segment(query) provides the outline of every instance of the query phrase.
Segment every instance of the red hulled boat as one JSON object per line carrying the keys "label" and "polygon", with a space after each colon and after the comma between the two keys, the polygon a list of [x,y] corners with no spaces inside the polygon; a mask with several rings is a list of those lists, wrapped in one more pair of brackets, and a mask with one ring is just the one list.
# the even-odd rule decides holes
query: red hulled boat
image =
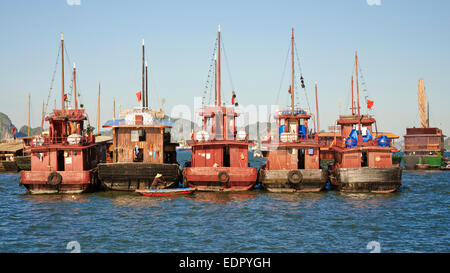
{"label": "red hulled boat", "polygon": [[402,168],[398,166],[393,166],[392,159],[392,153],[398,150],[392,146],[387,136],[379,135],[373,139],[373,124],[376,128],[376,121],[371,115],[361,115],[360,111],[358,73],[358,59],[355,53],[356,71],[357,101],[357,107],[354,106],[353,93],[353,77],[352,81],[352,115],[342,115],[337,122],[341,132],[340,137],[335,137],[331,147],[335,154],[335,165],[332,171],[331,181],[332,185],[337,187],[340,191],[349,192],[361,192],[388,193],[396,191],[401,185]]}
{"label": "red hulled boat", "polygon": [[29,193],[35,194],[52,193],[78,193],[92,191],[98,186],[96,168],[98,162],[104,159],[104,152],[101,145],[95,143],[95,138],[89,124],[85,130],[83,122],[88,119],[84,109],[78,109],[76,89],[75,66],[73,73],[74,78],[75,102],[75,109],[65,109],[66,99],[66,95],[64,92],[64,50],[63,37],[61,34],[62,74],[62,109],[56,109],[44,119],[49,122],[49,134],[35,137],[32,142],[30,149],[31,155],[31,171],[21,171],[21,177],[20,184],[26,187]]}
{"label": "red hulled boat", "polygon": [[248,140],[248,136],[245,131],[236,132],[235,119],[239,116],[233,104],[230,106],[223,106],[221,102],[221,80],[220,27],[219,25],[218,38],[218,61],[216,66],[215,81],[216,90],[215,95],[215,104],[212,106],[204,106],[200,114],[203,118],[203,126],[202,130],[192,135],[192,140],[187,142],[192,148],[192,158],[191,167],[184,168],[183,173],[183,187],[193,187],[200,191],[243,191],[248,190],[253,187],[257,179],[257,168],[248,167],[248,148],[250,144]]}
{"label": "red hulled boat", "polygon": [[[278,133],[273,136],[268,135],[268,140],[262,142],[262,146],[267,148],[266,166],[260,170],[259,180],[265,189],[272,192],[304,192],[319,191],[325,188],[328,180],[328,173],[327,169],[320,169],[320,147],[317,134],[313,135],[309,133],[308,122],[311,117],[306,110],[295,107],[294,98],[295,83],[294,60],[294,29],[292,29],[291,47],[292,59],[292,83],[289,89],[291,97],[291,108],[279,111],[274,116],[277,121],[278,129]],[[304,88],[303,79],[301,76],[302,86]]]}

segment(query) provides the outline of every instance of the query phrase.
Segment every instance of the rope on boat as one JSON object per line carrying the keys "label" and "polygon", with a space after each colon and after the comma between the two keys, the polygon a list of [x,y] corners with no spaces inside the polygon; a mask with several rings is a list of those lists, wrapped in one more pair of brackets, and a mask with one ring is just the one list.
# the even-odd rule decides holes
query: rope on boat
{"label": "rope on boat", "polygon": [[44,119],[45,115],[45,113],[47,113],[48,104],[50,100],[51,94],[51,90],[52,92],[54,82],[57,69],[57,67],[59,60],[61,45],[60,45],[58,49],[58,52],[56,60],[55,67],[53,73],[53,74],[50,85],[48,96],[45,106],[45,111],[44,111],[42,119]]}
{"label": "rope on boat", "polygon": [[290,51],[290,46],[289,44],[288,50],[286,54],[284,65],[284,67],[281,78],[278,92],[276,102],[276,104],[279,104],[279,99],[283,82],[285,73],[286,71],[287,63]]}
{"label": "rope on boat", "polygon": [[225,47],[224,45],[224,41],[223,38],[221,39],[223,51],[225,59],[225,63],[227,68],[228,75],[230,82],[231,87],[234,92],[235,90],[234,85],[232,80],[231,71],[230,69],[228,60]]}

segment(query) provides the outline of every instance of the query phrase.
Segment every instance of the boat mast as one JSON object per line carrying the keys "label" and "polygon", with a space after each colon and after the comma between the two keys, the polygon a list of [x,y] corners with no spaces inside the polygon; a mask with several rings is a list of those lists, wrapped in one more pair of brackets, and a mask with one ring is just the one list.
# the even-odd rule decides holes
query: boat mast
{"label": "boat mast", "polygon": [[317,87],[317,81],[315,84],[315,89],[316,105],[316,112],[317,128],[317,136],[320,131],[319,126],[319,117],[318,102]]}
{"label": "boat mast", "polygon": [[147,108],[148,110],[148,65],[146,60],[145,62],[145,105]]}
{"label": "boat mast", "polygon": [[354,89],[353,85],[354,79],[353,81],[353,77],[352,75],[351,81],[352,97],[352,109],[351,107],[352,111],[352,115],[356,114],[353,112],[355,112],[354,109],[355,111],[354,100]]}
{"label": "boat mast", "polygon": [[28,97],[28,138],[30,135],[30,98],[31,94],[29,92]]}
{"label": "boat mast", "polygon": [[65,110],[65,102],[64,81],[64,44],[63,33],[61,33],[61,50],[62,68],[62,111],[64,114]]}
{"label": "boat mast", "polygon": [[77,101],[77,97],[76,82],[76,67],[74,62],[73,67],[73,72],[74,88],[74,94],[75,100],[74,98],[75,107],[76,111],[78,108]]}
{"label": "boat mast", "polygon": [[215,95],[215,99],[214,103],[216,107],[217,105],[217,56],[215,53],[214,59],[215,71],[214,69],[215,73],[214,79]]}
{"label": "boat mast", "polygon": [[144,58],[145,54],[145,50],[144,39],[142,39],[142,87],[141,91],[142,103],[142,108],[146,107],[145,106],[145,93],[144,95],[145,89],[145,62]]}
{"label": "boat mast", "polygon": [[42,110],[41,125],[41,136],[43,132],[44,118],[45,114],[44,109],[44,101],[43,99]]}
{"label": "boat mast", "polygon": [[360,107],[359,92],[358,69],[358,61],[357,52],[355,52],[356,68],[356,77],[357,95],[357,99],[358,117],[358,144],[360,144],[362,143],[361,126]]}
{"label": "boat mast", "polygon": [[292,115],[294,115],[294,78],[295,74],[294,65],[294,28],[292,28],[292,36],[291,40],[292,46],[291,44],[292,52],[292,75],[291,92],[291,101]]}
{"label": "boat mast", "polygon": [[220,23],[218,26],[218,76],[217,74],[218,80],[218,104],[219,106],[223,105],[221,103],[221,49],[220,45],[221,41],[220,37]]}
{"label": "boat mast", "polygon": [[97,130],[97,134],[100,135],[100,93],[101,83],[99,80],[99,84],[98,99],[98,121]]}

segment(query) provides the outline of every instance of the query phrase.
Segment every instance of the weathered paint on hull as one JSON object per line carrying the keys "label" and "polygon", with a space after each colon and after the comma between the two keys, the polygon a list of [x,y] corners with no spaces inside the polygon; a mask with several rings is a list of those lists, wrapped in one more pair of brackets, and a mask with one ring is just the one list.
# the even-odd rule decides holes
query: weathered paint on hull
{"label": "weathered paint on hull", "polygon": [[144,163],[103,163],[98,165],[98,170],[100,182],[105,190],[122,191],[126,191],[133,192],[137,190],[141,190],[148,189],[155,177],[158,173],[162,174],[164,179],[170,184],[169,187],[174,186],[178,183],[180,175],[179,174],[179,169],[178,165],[174,164]]}
{"label": "weathered paint on hull", "polygon": [[310,170],[301,169],[300,171],[303,177],[302,181],[298,185],[289,183],[288,178],[288,173],[292,170],[260,170],[259,180],[262,184],[263,188],[271,192],[317,192],[323,190],[326,186],[328,179],[328,171],[324,169]]}
{"label": "weathered paint on hull", "polygon": [[[251,189],[255,185],[257,178],[257,169],[248,167],[240,168],[242,167],[219,167],[215,168],[211,167],[189,167],[184,169],[183,173],[185,182],[186,180],[189,187],[193,187],[200,191],[246,191]],[[218,177],[219,173],[224,171],[227,172],[229,176],[229,182],[221,182]]]}
{"label": "weathered paint on hull", "polygon": [[390,193],[396,191],[401,185],[402,168],[398,167],[384,168],[372,168],[365,167],[361,168],[338,168],[335,173],[336,179],[336,184],[339,191],[346,192],[362,192],[385,193]]}
{"label": "weathered paint on hull", "polygon": [[62,182],[58,185],[50,185],[47,180],[48,176],[54,171],[21,171],[21,180],[20,184],[24,186],[30,194],[75,194],[95,191],[98,187],[98,182],[96,174],[93,170],[88,171],[57,171],[62,177]]}

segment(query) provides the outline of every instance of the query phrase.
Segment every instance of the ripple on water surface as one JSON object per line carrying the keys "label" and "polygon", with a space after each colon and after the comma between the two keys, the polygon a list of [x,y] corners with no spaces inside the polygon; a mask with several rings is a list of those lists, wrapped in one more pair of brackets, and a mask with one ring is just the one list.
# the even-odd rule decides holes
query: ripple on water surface
{"label": "ripple on water surface", "polygon": [[238,193],[220,193],[198,192],[188,196],[150,198],[128,193],[106,192],[76,195],[27,195],[24,188],[18,186],[19,174],[0,174],[0,252],[66,252],[67,242],[79,241],[82,252],[369,252],[366,248],[368,241],[380,241],[382,252],[449,252],[449,172],[404,172],[403,174],[403,186],[399,192],[391,194],[349,194],[332,191],[317,193],[280,194],[257,191]]}

